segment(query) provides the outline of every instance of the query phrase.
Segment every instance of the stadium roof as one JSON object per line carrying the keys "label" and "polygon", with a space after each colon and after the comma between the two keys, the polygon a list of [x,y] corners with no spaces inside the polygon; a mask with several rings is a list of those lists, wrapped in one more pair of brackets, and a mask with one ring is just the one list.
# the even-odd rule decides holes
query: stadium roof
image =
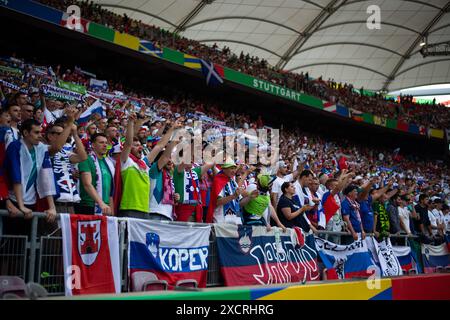
{"label": "stadium roof", "polygon": [[[450,83],[450,56],[428,56],[424,58],[420,52],[420,44],[426,35],[428,43],[438,43],[450,41],[450,0],[376,0],[372,1],[356,0],[93,0],[108,9],[120,14],[126,13],[129,17],[176,32],[183,36],[211,45],[216,42],[219,47],[228,46],[235,53],[245,52],[266,59],[272,65],[297,72],[308,72],[313,77],[332,78],[336,81],[351,83],[357,88],[393,90],[427,84]],[[367,10],[370,5],[377,5],[381,10],[381,29],[369,30],[366,23],[370,15]]]}

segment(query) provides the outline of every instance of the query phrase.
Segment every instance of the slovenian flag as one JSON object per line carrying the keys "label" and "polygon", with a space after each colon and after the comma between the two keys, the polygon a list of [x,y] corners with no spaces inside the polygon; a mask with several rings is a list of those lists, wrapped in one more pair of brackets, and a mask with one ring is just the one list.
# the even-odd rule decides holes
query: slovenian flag
{"label": "slovenian flag", "polygon": [[150,280],[166,280],[170,286],[175,286],[178,281],[191,279],[196,281],[199,287],[206,287],[208,266],[209,244],[209,239],[211,230],[211,226],[207,225],[198,226],[172,225],[135,219],[128,219],[128,234],[129,246],[128,248],[129,274],[131,278],[131,286],[139,291],[143,288],[136,287],[137,283],[135,273],[141,277],[145,277]]}
{"label": "slovenian flag", "polygon": [[100,100],[98,99],[81,114],[79,119],[78,122],[79,125],[86,125],[92,116],[93,115],[97,113],[98,114],[102,116],[100,117],[106,117],[106,107],[102,104]]}
{"label": "slovenian flag", "polygon": [[393,246],[392,248],[394,253],[398,260],[401,266],[402,270],[407,271],[411,269],[415,269],[416,268],[416,264],[414,260],[411,252],[411,248],[408,246]]}
{"label": "slovenian flag", "polygon": [[445,243],[438,246],[435,246],[427,244],[422,244],[422,258],[424,266],[424,273],[433,273],[436,271],[436,267],[441,267],[445,268],[445,267],[450,265],[449,253],[448,252],[447,247]]}
{"label": "slovenian flag", "polygon": [[61,225],[63,240],[63,252],[65,288],[65,292],[66,296],[90,294],[113,293],[121,293],[121,283],[119,250],[118,221],[115,217],[61,214]]}
{"label": "slovenian flag", "polygon": [[360,239],[348,245],[339,245],[317,237],[315,239],[317,250],[326,268],[336,273],[337,278],[341,279],[348,278],[361,277],[366,278],[370,276],[377,268],[372,259],[366,243],[365,241]]}

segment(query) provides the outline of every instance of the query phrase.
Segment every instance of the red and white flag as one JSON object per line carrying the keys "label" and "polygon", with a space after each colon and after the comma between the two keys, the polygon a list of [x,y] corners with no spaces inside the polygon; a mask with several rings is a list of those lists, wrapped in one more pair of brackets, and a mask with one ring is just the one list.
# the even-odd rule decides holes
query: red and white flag
{"label": "red and white flag", "polygon": [[89,294],[112,293],[119,293],[121,292],[118,226],[117,218],[101,216],[73,215],[61,214],[61,222],[63,241],[63,252],[65,287],[65,292],[66,296]]}

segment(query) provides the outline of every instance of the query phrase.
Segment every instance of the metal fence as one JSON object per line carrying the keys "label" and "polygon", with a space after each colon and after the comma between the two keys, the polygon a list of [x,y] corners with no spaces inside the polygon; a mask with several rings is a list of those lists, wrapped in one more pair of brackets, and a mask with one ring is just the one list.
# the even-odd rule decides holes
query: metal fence
{"label": "metal fence", "polygon": [[[49,291],[49,295],[64,295],[64,270],[62,246],[62,237],[58,235],[43,236],[39,237],[37,235],[38,219],[44,218],[46,214],[40,213],[34,213],[31,222],[31,236],[13,235],[4,235],[1,233],[2,227],[0,223],[0,275],[12,275],[21,277],[27,282],[32,281],[40,284]],[[221,286],[224,282],[220,270],[216,237],[214,228],[212,228],[210,239],[210,246],[208,260],[207,287]],[[127,233],[125,220],[118,218],[121,220],[119,224],[119,252],[121,264],[122,286],[122,292],[128,292],[128,275],[127,271],[128,263]],[[343,232],[319,231],[322,237],[326,238],[332,236],[344,239],[350,237],[349,233]],[[195,223],[167,222],[171,224],[200,225]],[[0,210],[0,217],[9,215],[6,210]],[[403,235],[391,236],[393,237],[404,238],[406,243],[408,237]]]}

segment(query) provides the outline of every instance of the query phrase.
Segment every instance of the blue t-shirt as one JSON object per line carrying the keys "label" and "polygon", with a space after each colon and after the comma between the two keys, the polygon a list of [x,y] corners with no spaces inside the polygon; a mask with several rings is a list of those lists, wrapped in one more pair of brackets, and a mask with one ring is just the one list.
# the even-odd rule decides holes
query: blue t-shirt
{"label": "blue t-shirt", "polygon": [[372,232],[373,230],[374,216],[372,206],[372,197],[369,195],[368,199],[364,201],[359,202],[360,206],[360,213],[363,226],[365,232]]}
{"label": "blue t-shirt", "polygon": [[347,198],[346,198],[342,201],[341,206],[341,211],[343,216],[344,216],[348,215],[353,228],[356,233],[360,233],[361,231],[361,223],[359,215],[357,211],[352,206]]}

